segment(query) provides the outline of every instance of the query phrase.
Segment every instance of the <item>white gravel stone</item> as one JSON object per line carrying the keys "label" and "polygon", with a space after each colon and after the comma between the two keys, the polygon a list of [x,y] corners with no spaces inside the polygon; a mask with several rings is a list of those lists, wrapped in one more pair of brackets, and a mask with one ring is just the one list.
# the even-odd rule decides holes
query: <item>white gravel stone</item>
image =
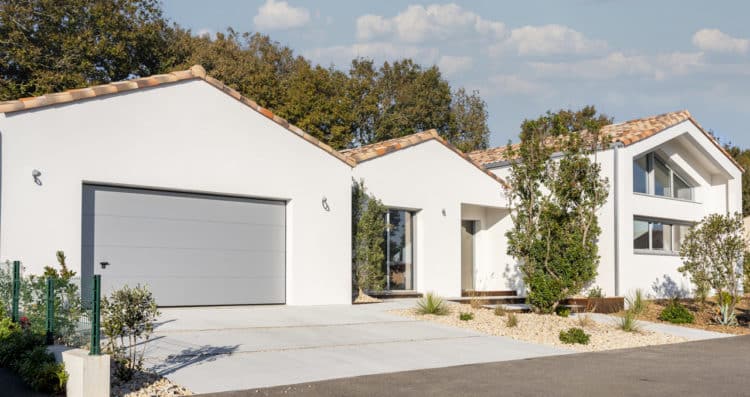
{"label": "white gravel stone", "polygon": [[160,376],[153,373],[140,372],[135,374],[130,381],[120,385],[113,385],[111,388],[111,396],[120,397],[156,397],[183,396],[194,395],[191,391],[181,386],[175,384],[166,378]]}
{"label": "white gravel stone", "polygon": [[[531,313],[515,313],[519,324],[515,327],[506,327],[506,315],[499,316],[495,315],[493,310],[482,308],[474,309],[469,305],[453,303],[448,303],[450,313],[443,316],[417,314],[415,308],[389,311],[392,313],[415,319],[435,322],[452,326],[470,329],[486,334],[507,337],[528,342],[544,344],[581,351],[598,351],[615,349],[686,342],[687,338],[674,336],[652,331],[644,330],[637,332],[626,332],[619,329],[615,325],[597,323],[592,320],[587,325],[582,327],[578,320],[574,317],[562,317],[555,315],[543,315]],[[583,328],[587,334],[591,335],[590,341],[588,345],[574,344],[564,344],[559,339],[559,333],[572,327]],[[474,314],[474,320],[462,321],[458,319],[459,312],[470,312]]]}

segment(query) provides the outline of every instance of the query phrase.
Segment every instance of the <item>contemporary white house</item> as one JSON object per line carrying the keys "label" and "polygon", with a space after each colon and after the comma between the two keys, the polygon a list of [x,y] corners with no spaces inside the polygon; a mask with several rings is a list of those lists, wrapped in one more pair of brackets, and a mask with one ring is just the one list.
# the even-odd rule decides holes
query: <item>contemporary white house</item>
{"label": "contemporary white house", "polygon": [[[601,260],[596,284],[609,296],[622,296],[637,288],[657,296],[690,291],[690,283],[676,269],[682,264],[678,253],[681,241],[689,227],[711,213],[741,212],[742,205],[741,182],[742,169],[714,138],[695,121],[688,111],[679,111],[602,127],[601,132],[610,137],[612,144],[608,149],[599,151],[595,157],[602,167],[603,175],[610,181],[610,192],[607,202],[600,211],[599,220],[602,230],[599,244]],[[505,156],[506,146],[469,153],[470,157],[501,177],[507,176],[510,164]],[[508,279],[509,286],[514,285],[514,279]]]}
{"label": "contemporary white house", "polygon": [[[124,285],[147,284],[162,306],[249,304],[347,304],[351,302],[351,180],[359,180],[388,207],[386,239],[386,287],[388,291],[435,292],[444,296],[460,296],[463,290],[524,292],[514,259],[506,254],[505,232],[512,226],[505,193],[508,164],[503,147],[464,155],[432,130],[341,152],[335,150],[208,75],[200,65],[188,70],[0,103],[0,260],[22,260],[26,272],[40,274],[44,266],[54,264],[55,252],[63,249],[70,265],[86,280],[100,273],[105,291]],[[656,285],[685,289],[687,283],[676,270],[681,260],[675,255],[686,227],[709,213],[741,210],[741,167],[684,111],[606,126],[615,144],[597,155],[612,186],[609,199],[601,213],[601,262],[597,283],[609,295],[622,295],[632,288]]]}

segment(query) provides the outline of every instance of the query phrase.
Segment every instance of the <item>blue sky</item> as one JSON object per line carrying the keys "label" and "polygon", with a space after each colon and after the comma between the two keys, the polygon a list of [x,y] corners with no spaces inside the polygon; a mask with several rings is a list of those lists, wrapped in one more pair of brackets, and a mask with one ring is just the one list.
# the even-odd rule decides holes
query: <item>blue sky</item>
{"label": "blue sky", "polygon": [[357,56],[372,58],[379,62],[408,57],[424,65],[438,64],[452,86],[478,90],[488,104],[491,146],[501,145],[516,137],[522,119],[535,117],[549,109],[576,108],[590,103],[619,121],[687,108],[705,128],[713,130],[723,139],[750,149],[750,135],[745,118],[750,109],[750,1],[617,1],[597,0],[543,1],[472,1],[468,2],[374,1],[226,0],[222,1],[163,0],[166,17],[196,33],[211,34],[224,31],[230,26],[240,31],[259,31],[286,45],[317,63],[346,69],[351,59]]}

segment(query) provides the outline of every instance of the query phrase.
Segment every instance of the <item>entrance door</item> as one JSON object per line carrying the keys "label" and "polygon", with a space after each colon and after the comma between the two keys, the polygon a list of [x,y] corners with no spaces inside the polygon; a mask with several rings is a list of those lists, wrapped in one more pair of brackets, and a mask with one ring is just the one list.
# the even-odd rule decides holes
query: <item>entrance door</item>
{"label": "entrance door", "polygon": [[462,228],[461,233],[461,258],[462,280],[462,290],[475,290],[474,282],[475,242],[476,225],[477,221],[467,220],[463,220],[461,223]]}

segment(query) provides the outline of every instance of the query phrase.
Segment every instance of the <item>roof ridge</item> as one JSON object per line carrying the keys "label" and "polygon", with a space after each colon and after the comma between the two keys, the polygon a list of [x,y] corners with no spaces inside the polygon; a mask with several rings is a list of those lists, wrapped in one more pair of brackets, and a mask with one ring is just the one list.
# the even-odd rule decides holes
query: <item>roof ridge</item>
{"label": "roof ridge", "polygon": [[55,93],[49,93],[38,96],[0,102],[0,113],[10,113],[41,108],[54,105],[71,103],[81,100],[127,92],[143,88],[152,87],[195,79],[201,79],[286,129],[332,155],[352,167],[356,164],[350,159],[320,140],[275,114],[270,110],[262,107],[250,98],[246,97],[236,90],[228,86],[221,81],[210,76],[201,65],[197,64],[186,70],[174,71],[169,73],[153,75],[81,88],[77,88]]}

